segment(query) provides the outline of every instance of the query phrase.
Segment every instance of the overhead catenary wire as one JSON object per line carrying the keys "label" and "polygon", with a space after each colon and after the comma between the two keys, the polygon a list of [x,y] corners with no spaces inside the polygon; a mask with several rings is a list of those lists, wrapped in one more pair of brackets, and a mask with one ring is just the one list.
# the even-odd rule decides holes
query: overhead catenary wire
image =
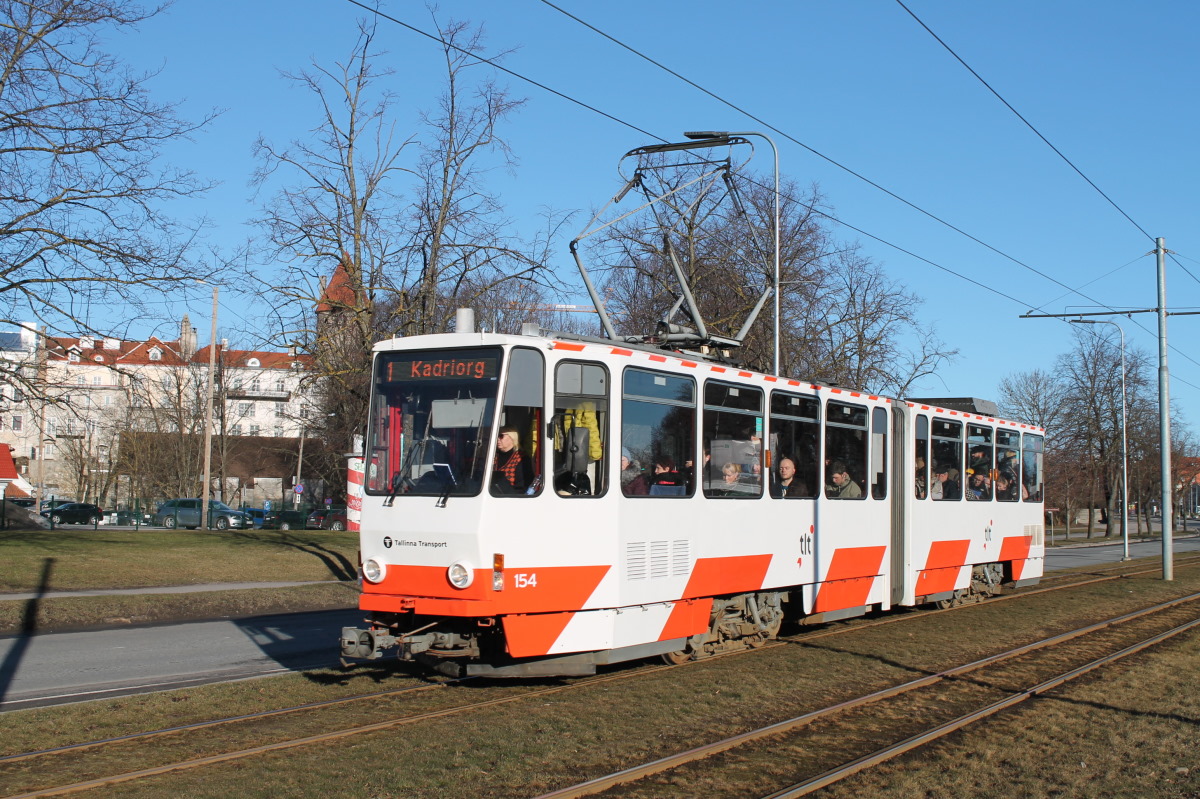
{"label": "overhead catenary wire", "polygon": [[[938,223],[954,231],[1007,260],[1085,300],[1115,312],[1119,311],[988,243],[899,195],[847,166],[813,148],[758,116],[709,90],[547,0],[539,0],[544,4],[735,111],[742,114],[816,156]],[[669,141],[619,117],[500,64],[495,60],[457,46],[439,37],[356,0],[346,0],[351,4],[431,40],[476,59],[516,79],[543,90],[572,104],[598,114],[611,121],[661,142]],[[846,222],[839,218],[806,205],[819,215],[888,247],[1026,308],[1042,309],[1042,304],[1023,301],[974,279]],[[1200,362],[1171,346],[1184,358],[1199,366]],[[1134,325],[1146,332],[1152,332],[1139,325]],[[1196,388],[1186,381],[1180,380],[1184,384]],[[802,202],[790,196],[793,201]]]}
{"label": "overhead catenary wire", "polygon": [[[563,9],[549,0],[539,0],[544,4],[629,52],[698,90],[718,102],[760,124],[836,167],[861,180],[911,208],[988,249],[995,253],[1066,290],[1068,294],[1075,294],[1101,307],[1116,311],[1113,307],[1083,293],[1082,287],[1072,287],[985,242],[951,223],[911,202],[847,166],[807,145],[759,116],[717,94],[649,56],[573,14]],[[905,249],[841,221],[827,214],[822,215],[876,241],[920,260],[941,270],[979,286],[1008,299],[1016,301],[1010,296],[927,259],[917,256]],[[1150,235],[1110,199],[1047,140],[1038,133],[1039,137],[1066,161],[1082,177],[1145,235]],[[1200,363],[1187,353],[1171,345],[1170,349],[1199,367]],[[1042,310],[1046,303],[1025,303],[1026,307],[1034,307]],[[1024,121],[1020,114],[1000,96],[996,94],[999,99]],[[1135,322],[1136,327],[1153,336],[1155,333]],[[1091,285],[1094,280],[1084,285]],[[810,206],[816,213],[820,212]],[[1068,295],[1060,295],[1059,299]],[[1037,133],[1036,129],[1029,126]]]}

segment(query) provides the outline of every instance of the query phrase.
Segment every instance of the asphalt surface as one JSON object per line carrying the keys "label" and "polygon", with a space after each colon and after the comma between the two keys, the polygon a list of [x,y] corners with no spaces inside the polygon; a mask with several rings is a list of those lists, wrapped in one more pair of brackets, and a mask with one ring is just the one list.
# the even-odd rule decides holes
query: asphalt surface
{"label": "asphalt surface", "polygon": [[[227,620],[217,620],[93,631],[23,635],[0,638],[0,711],[67,703],[332,666],[338,664],[338,642],[342,626],[359,626],[363,613],[354,609]],[[1083,539],[1072,546],[1052,549],[1047,554],[1046,571],[1120,561],[1123,553],[1123,544],[1088,545]],[[41,598],[130,593],[174,593],[294,585],[301,583],[229,583],[126,590],[44,593]],[[1161,541],[1131,542],[1131,557],[1154,558],[1161,554]],[[1200,535],[1174,539],[1173,553],[1200,551]],[[31,600],[35,594],[8,594],[3,600]]]}

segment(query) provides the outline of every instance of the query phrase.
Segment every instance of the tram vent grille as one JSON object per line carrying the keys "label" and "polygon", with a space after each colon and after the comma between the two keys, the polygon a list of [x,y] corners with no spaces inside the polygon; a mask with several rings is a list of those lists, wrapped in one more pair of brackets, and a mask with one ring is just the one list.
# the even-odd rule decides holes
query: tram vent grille
{"label": "tram vent grille", "polygon": [[626,546],[625,565],[625,575],[627,580],[637,580],[689,575],[690,559],[690,542],[685,539],[670,541],[628,542]]}
{"label": "tram vent grille", "polygon": [[627,580],[639,580],[647,578],[647,542],[627,542],[626,547],[625,569]]}
{"label": "tram vent grille", "polygon": [[1024,530],[1025,535],[1032,537],[1032,546],[1042,546],[1044,543],[1044,526],[1040,524],[1034,524],[1030,525],[1025,525]]}

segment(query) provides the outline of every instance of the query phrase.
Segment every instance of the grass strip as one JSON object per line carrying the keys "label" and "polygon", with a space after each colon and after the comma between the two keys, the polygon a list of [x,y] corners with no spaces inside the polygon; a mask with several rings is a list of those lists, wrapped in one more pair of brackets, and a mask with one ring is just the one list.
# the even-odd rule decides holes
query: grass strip
{"label": "grass strip", "polygon": [[356,579],[358,533],[319,531],[196,531],[143,528],[139,530],[100,529],[9,531],[0,533],[0,593],[145,587],[255,581],[289,582]]}
{"label": "grass strip", "polygon": [[[352,608],[357,607],[359,588],[357,583],[326,582],[301,586],[164,594],[111,595],[30,600],[0,600],[0,634],[9,635],[32,631],[40,633],[222,618]],[[28,618],[32,609],[34,618]]]}
{"label": "grass strip", "polygon": [[[469,712],[300,749],[106,788],[104,796],[419,796],[458,797],[529,796],[787,718],[970,659],[976,659],[1044,635],[1195,591],[1200,581],[1197,570],[1180,570],[1174,583],[1148,578],[1113,581],[1008,602],[988,603],[806,643],[802,641],[664,672],[636,674],[630,679]],[[190,689],[181,692],[6,714],[7,738],[22,741],[21,749],[47,748],[64,742],[160,726],[163,718],[233,715],[277,703],[311,701],[312,695],[378,688],[378,682],[412,679],[393,666],[373,664],[338,675],[327,673]],[[246,730],[235,745],[249,747],[294,735],[384,721],[384,701],[308,716],[303,723],[278,720],[270,729]],[[1064,749],[1079,753],[1073,738],[1064,736],[1030,762],[997,755],[1006,765],[994,764],[998,780],[975,785],[973,796],[1015,796],[1014,781],[1051,766]],[[484,698],[519,689],[519,684],[479,682],[438,693],[437,702]],[[1170,684],[1181,700],[1168,732],[1194,734],[1196,698],[1176,680]],[[1180,676],[1189,680],[1196,655],[1192,641],[1162,647]],[[1155,685],[1120,696],[1124,707],[1158,706],[1167,685]],[[621,795],[695,795],[668,781]],[[151,766],[162,752],[125,753],[122,771]],[[874,795],[952,795],[967,791],[940,791],[937,773],[930,773],[923,793],[876,791]],[[975,773],[977,749],[941,769],[966,776]],[[1113,795],[1137,795],[1131,781],[1096,786],[1117,789]],[[746,786],[732,782],[713,795],[742,796]],[[1031,779],[1026,795],[1052,795],[1046,785]],[[200,757],[212,754],[211,743],[195,744]],[[394,713],[418,710],[407,702]],[[1136,670],[1141,655],[1124,667]],[[1037,726],[1036,714],[1024,724]]]}

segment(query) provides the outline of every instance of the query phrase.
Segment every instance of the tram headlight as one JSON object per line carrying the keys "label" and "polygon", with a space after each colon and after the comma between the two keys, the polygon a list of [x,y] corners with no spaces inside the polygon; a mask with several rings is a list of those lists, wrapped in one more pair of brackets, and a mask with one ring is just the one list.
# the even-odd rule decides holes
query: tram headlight
{"label": "tram headlight", "polygon": [[362,567],[363,577],[369,582],[376,584],[381,583],[386,574],[386,565],[382,562],[374,558],[370,558],[364,562]]}
{"label": "tram headlight", "polygon": [[460,561],[453,564],[447,569],[447,577],[449,581],[455,588],[464,589],[470,586],[473,580],[473,569],[467,564]]}

